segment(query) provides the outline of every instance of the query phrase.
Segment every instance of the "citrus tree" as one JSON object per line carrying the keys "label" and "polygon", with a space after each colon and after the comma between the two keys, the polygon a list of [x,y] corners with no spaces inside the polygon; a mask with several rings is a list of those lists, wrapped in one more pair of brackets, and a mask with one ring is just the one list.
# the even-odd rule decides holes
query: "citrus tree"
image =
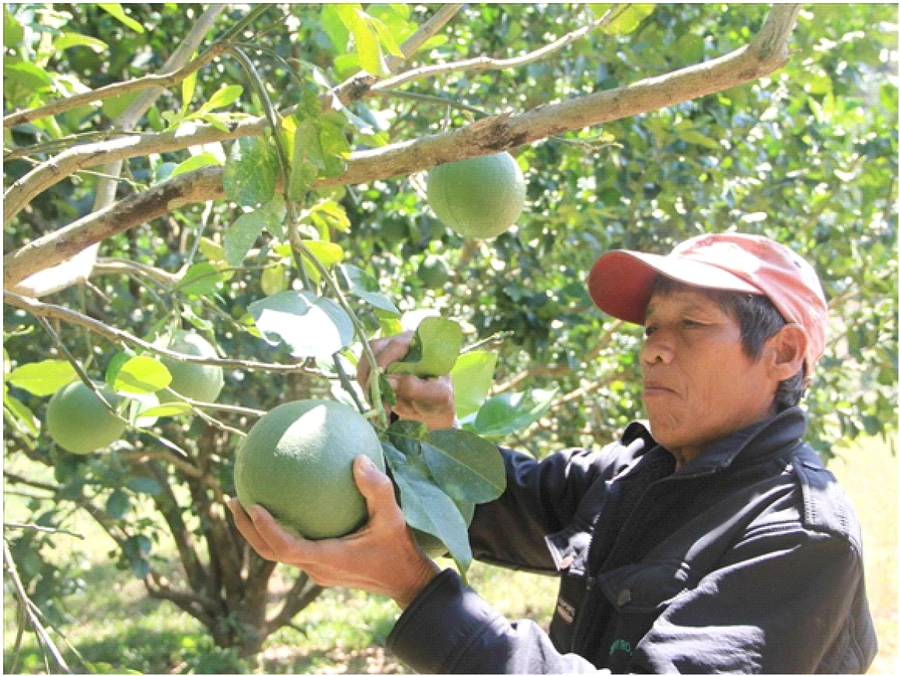
{"label": "citrus tree", "polygon": [[[251,552],[226,516],[225,499],[234,493],[234,453],[258,418],[282,403],[302,399],[334,399],[358,409],[390,444],[395,479],[425,514],[447,494],[427,488],[410,460],[428,443],[448,459],[469,443],[507,443],[540,456],[568,444],[602,444],[640,411],[636,359],[639,331],[593,312],[582,281],[595,257],[613,247],[663,251],[692,233],[733,229],[770,235],[812,260],[823,279],[834,317],[828,350],[808,398],[811,440],[827,458],[840,440],[894,430],[896,367],[896,8],[885,5],[443,5],[250,5],[4,5],[4,346],[5,492],[26,495],[32,519],[5,527],[5,559],[26,619],[48,647],[47,626],[66,621],[60,600],[77,588],[72,572],[42,559],[75,510],[90,514],[110,537],[112,555],[144,582],[149,594],[176,604],[204,624],[218,644],[253,654],[273,631],[292,622],[321,591],[302,574],[280,571]],[[382,403],[391,391],[378,372],[365,393],[351,381],[368,339],[413,327],[433,313],[461,327],[462,352],[450,365],[464,438],[426,440],[422,431],[389,425]],[[486,498],[476,488],[491,471],[472,468],[462,504]],[[500,168],[470,186],[468,162],[495,162]],[[437,532],[463,569],[466,545],[453,534]],[[491,209],[508,229],[487,230],[476,218]],[[269,595],[279,574],[288,580],[277,603]],[[160,552],[177,552],[174,568]]]}

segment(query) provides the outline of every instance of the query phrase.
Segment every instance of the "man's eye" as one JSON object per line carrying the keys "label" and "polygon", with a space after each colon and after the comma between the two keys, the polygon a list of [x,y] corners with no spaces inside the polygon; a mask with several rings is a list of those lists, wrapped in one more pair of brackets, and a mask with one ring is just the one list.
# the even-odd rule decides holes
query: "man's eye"
{"label": "man's eye", "polygon": [[657,330],[657,327],[653,325],[647,325],[649,326],[645,326],[644,333],[645,333],[645,337],[648,337]]}

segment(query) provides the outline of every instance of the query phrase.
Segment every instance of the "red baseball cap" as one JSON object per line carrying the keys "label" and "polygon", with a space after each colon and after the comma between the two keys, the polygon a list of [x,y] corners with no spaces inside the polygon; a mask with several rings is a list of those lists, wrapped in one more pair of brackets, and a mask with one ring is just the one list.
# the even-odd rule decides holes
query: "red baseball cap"
{"label": "red baseball cap", "polygon": [[654,279],[658,273],[691,286],[764,295],[768,297],[787,322],[797,324],[804,328],[809,337],[806,357],[807,374],[811,374],[815,363],[824,351],[827,319],[827,304],[821,284],[813,267],[791,249],[763,236],[734,233],[714,233],[697,236],[681,243],[666,256],[627,250],[610,251],[600,256],[591,269],[587,284],[589,293],[597,307],[611,316],[636,324],[642,324]]}

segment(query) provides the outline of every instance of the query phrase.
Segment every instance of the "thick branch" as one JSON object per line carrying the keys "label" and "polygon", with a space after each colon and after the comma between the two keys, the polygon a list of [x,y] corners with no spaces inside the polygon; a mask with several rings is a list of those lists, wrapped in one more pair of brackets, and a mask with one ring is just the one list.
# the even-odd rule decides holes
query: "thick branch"
{"label": "thick branch", "polygon": [[[725,56],[660,76],[647,78],[630,85],[540,107],[515,116],[505,114],[484,119],[462,128],[384,147],[352,153],[344,174],[316,181],[315,187],[362,183],[415,173],[439,164],[506,150],[552,136],[666,107],[728,89],[758,79],[781,67],[788,59],[787,41],[799,11],[799,5],[775,5],[754,41]],[[166,211],[191,202],[219,199],[223,196],[221,167],[213,167],[186,174],[139,195],[125,200],[100,214],[88,216],[55,233],[47,235],[4,257],[4,282],[8,287],[35,271],[65,260],[96,241],[157,217]]]}

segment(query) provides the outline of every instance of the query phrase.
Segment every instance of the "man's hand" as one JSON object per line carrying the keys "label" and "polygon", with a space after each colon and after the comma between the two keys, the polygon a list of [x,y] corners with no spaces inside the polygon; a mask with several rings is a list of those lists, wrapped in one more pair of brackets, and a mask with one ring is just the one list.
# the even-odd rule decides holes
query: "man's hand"
{"label": "man's hand", "polygon": [[342,586],[385,595],[405,608],[439,572],[438,566],[420,551],[414,540],[395,499],[393,484],[387,475],[383,473],[364,455],[355,460],[353,468],[355,480],[368,505],[369,521],[362,529],[346,537],[313,541],[294,536],[281,526],[267,510],[255,504],[247,513],[235,497],[229,503],[237,528],[259,555],[268,560],[289,564],[304,570],[315,583],[324,586]]}
{"label": "man's hand", "polygon": [[[452,381],[449,375],[426,379],[410,375],[386,375],[387,379],[396,393],[397,402],[389,409],[404,419],[416,420],[425,423],[430,430],[452,428],[456,418]],[[386,338],[374,340],[370,345],[379,367],[384,371],[390,363],[402,360],[409,352],[414,332],[406,332]],[[357,380],[364,392],[369,393],[368,381],[371,371],[369,362],[365,355],[360,361],[357,372]]]}

